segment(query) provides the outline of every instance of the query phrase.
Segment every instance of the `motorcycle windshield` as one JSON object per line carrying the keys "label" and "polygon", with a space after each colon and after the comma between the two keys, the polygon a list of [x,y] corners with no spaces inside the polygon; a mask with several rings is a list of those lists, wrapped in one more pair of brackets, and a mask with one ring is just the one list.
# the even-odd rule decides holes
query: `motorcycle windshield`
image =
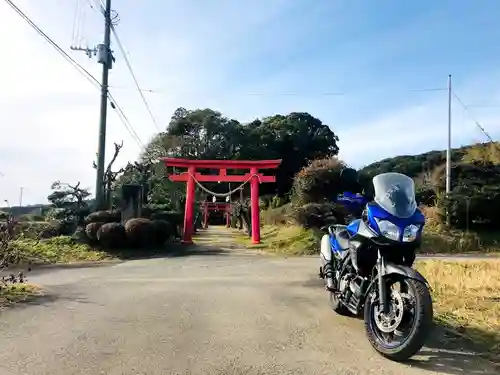
{"label": "motorcycle windshield", "polygon": [[407,218],[413,215],[417,209],[417,205],[415,197],[415,188],[413,179],[403,174],[397,173],[384,173],[378,175],[373,178],[373,183],[375,194],[374,200],[379,206],[392,215],[399,218]]}

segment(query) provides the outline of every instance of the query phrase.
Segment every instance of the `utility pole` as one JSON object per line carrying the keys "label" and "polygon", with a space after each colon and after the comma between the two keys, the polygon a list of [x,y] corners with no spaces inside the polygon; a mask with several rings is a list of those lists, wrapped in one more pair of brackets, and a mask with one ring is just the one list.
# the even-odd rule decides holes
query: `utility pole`
{"label": "utility pole", "polygon": [[103,65],[101,85],[101,92],[100,115],[98,143],[97,164],[96,182],[95,195],[96,199],[95,206],[98,209],[102,207],[104,203],[104,186],[105,160],[106,132],[107,119],[108,85],[109,70],[112,69],[112,64],[115,60],[110,47],[110,36],[112,24],[111,13],[111,0],[106,0],[105,5],[101,10],[104,16],[105,23],[104,28],[104,42],[98,45],[94,48],[75,46],[70,47],[71,50],[85,52],[88,57],[97,56],[98,63]]}
{"label": "utility pole", "polygon": [[[448,81],[448,140],[446,156],[446,196],[448,197],[451,192],[451,140],[452,108],[452,78],[449,74]],[[450,224],[450,214],[447,210],[446,215],[447,226],[451,225]]]}
{"label": "utility pole", "polygon": [[110,49],[111,14],[111,0],[106,0],[106,3],[104,11],[105,25],[104,32],[104,43],[98,46],[98,62],[103,65],[101,88],[101,95],[100,118],[99,132],[98,153],[96,180],[96,208],[98,209],[103,205],[104,191],[103,184],[104,180],[105,160],[106,129],[107,111],[108,85],[109,70],[112,66],[112,53]]}
{"label": "utility pole", "polygon": [[22,187],[20,187],[19,205],[21,208],[22,206],[23,196],[23,192],[24,188]]}

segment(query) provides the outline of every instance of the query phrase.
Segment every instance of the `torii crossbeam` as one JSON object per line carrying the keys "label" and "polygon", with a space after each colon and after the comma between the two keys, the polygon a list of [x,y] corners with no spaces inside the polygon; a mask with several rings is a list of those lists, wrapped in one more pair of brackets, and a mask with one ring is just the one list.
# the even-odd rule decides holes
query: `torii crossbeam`
{"label": "torii crossbeam", "polygon": [[[186,200],[184,222],[184,230],[182,243],[189,244],[193,243],[192,239],[194,212],[195,186],[197,180],[198,183],[209,182],[239,182],[241,183],[250,182],[251,190],[251,210],[252,244],[260,244],[260,226],[259,203],[259,183],[271,183],[276,181],[276,177],[263,175],[259,170],[266,169],[276,169],[281,163],[281,159],[275,160],[248,161],[232,160],[195,160],[165,157],[161,159],[167,167],[187,168],[187,171],[179,174],[169,174],[169,179],[174,182],[186,182]],[[215,175],[204,175],[197,172],[197,169],[217,169],[220,171]],[[236,170],[250,170],[243,175],[227,175],[227,169]]]}

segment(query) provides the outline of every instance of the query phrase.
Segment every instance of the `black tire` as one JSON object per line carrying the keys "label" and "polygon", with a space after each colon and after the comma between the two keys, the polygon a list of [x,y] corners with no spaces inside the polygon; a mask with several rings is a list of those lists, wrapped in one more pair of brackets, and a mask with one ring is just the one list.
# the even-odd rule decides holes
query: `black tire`
{"label": "black tire", "polygon": [[373,291],[368,295],[366,300],[364,312],[365,329],[370,343],[375,350],[388,359],[399,362],[405,361],[417,353],[423,346],[426,339],[429,335],[433,325],[433,308],[431,295],[426,285],[415,280],[410,279],[406,279],[405,282],[412,291],[415,298],[415,316],[411,332],[405,340],[398,347],[389,348],[383,344],[374,331],[375,323],[372,318],[373,307],[371,302]]}
{"label": "black tire", "polygon": [[331,309],[337,313],[337,314],[345,316],[350,316],[352,315],[345,305],[342,303],[335,293],[331,292],[329,292],[329,296],[330,304]]}

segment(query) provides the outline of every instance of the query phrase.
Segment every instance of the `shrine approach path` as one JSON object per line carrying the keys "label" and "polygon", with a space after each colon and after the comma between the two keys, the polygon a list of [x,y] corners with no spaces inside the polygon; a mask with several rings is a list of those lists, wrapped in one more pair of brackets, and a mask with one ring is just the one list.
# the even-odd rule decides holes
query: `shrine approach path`
{"label": "shrine approach path", "polygon": [[230,228],[211,227],[193,238],[199,245],[170,257],[128,261],[123,263],[73,269],[55,269],[34,275],[30,281],[44,286],[47,296],[0,312],[0,374],[70,375],[75,374],[137,375],[198,374],[256,375],[265,374],[412,375],[435,374],[499,374],[476,356],[454,347],[432,344],[406,365],[390,362],[373,351],[366,339],[362,320],[337,316],[329,309],[326,295],[317,276],[317,260],[313,258],[288,258],[268,256],[242,248],[235,242]]}

